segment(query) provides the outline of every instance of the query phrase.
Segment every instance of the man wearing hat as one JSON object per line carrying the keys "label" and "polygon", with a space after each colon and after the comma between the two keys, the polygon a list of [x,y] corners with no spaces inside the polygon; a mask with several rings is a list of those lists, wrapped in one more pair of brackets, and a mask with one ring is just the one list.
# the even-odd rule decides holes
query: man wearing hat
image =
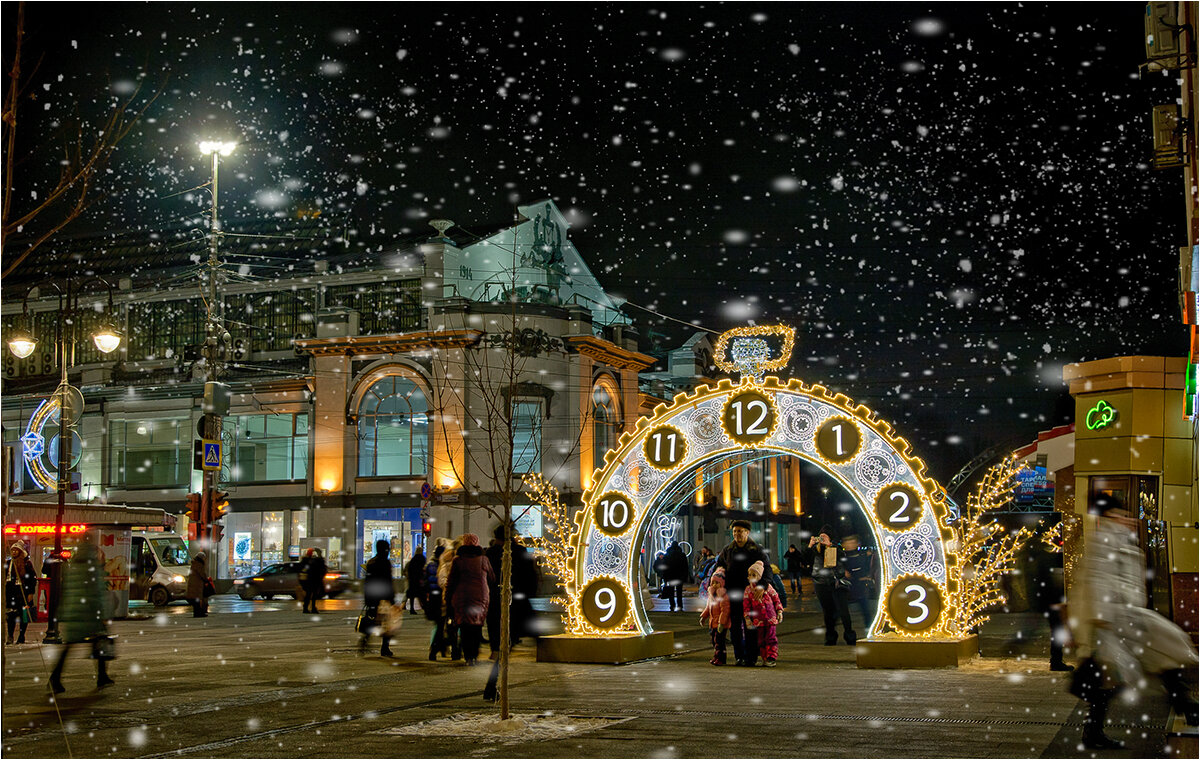
{"label": "man wearing hat", "polygon": [[[729,598],[731,639],[737,666],[753,666],[758,658],[756,636],[746,637],[743,604],[743,597],[749,582],[749,569],[756,562],[762,562],[764,568],[771,566],[766,552],[750,539],[750,522],[738,519],[731,523],[733,541],[723,549],[718,558],[717,565],[725,569],[727,594]],[[759,578],[758,585],[765,587],[768,582],[765,578]]]}
{"label": "man wearing hat", "polygon": [[812,560],[812,575],[815,590],[823,612],[825,627],[825,646],[832,646],[837,644],[836,620],[840,617],[843,628],[843,635],[847,644],[854,645],[857,641],[849,610],[849,592],[852,582],[844,550],[832,539],[833,531],[829,525],[823,525],[817,535],[812,537],[805,552]]}

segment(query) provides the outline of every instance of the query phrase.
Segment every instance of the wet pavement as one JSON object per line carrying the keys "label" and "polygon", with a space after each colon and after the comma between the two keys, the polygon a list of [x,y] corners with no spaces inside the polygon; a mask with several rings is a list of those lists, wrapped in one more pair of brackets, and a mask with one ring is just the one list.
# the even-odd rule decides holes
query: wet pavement
{"label": "wet pavement", "polygon": [[[68,691],[55,702],[45,682],[57,648],[32,644],[4,648],[3,753],[5,757],[914,757],[1151,757],[1165,754],[1167,709],[1162,694],[1149,693],[1134,704],[1117,704],[1109,732],[1130,744],[1124,752],[1092,753],[1081,749],[1082,704],[1066,692],[1067,677],[1049,671],[1044,628],[1032,615],[1001,614],[983,630],[983,657],[960,669],[860,671],[851,646],[824,647],[821,620],[810,595],[798,609],[794,597],[780,631],[781,654],[778,668],[712,668],[707,633],[698,623],[698,599],[686,598],[686,612],[652,611],[654,627],[676,631],[675,656],[621,666],[536,663],[528,641],[515,649],[511,677],[512,709],[519,714],[579,716],[598,726],[572,736],[544,740],[520,731],[486,740],[436,733],[428,723],[454,716],[496,712],[480,695],[490,668],[427,658],[431,626],[422,615],[407,615],[392,658],[380,658],[377,638],[367,656],[359,656],[353,627],[362,599],[350,596],[321,602],[319,616],[304,615],[294,600],[249,601],[227,594],[213,598],[208,618],[192,618],[190,607],[135,605],[131,619],[114,622],[118,656],[110,668],[117,685],[98,693],[93,665],[80,650],[69,659],[64,680]],[[1009,644],[1024,627],[1034,631],[1033,638]],[[541,615],[553,630],[556,612]]]}

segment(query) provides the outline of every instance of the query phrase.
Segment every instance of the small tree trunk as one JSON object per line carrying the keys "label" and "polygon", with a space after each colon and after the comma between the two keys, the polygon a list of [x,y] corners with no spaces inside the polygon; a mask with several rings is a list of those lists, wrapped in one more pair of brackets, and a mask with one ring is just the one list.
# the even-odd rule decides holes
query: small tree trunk
{"label": "small tree trunk", "polygon": [[508,688],[509,656],[511,645],[512,558],[513,522],[510,515],[503,519],[504,531],[504,541],[502,555],[501,577],[499,585],[501,610],[500,615],[499,686],[498,694],[500,699],[501,719],[506,720],[510,717]]}

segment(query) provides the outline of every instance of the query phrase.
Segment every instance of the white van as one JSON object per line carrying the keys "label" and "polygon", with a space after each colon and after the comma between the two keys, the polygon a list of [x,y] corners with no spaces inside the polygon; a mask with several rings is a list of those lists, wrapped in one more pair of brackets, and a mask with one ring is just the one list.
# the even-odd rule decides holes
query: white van
{"label": "white van", "polygon": [[187,580],[190,573],[190,557],[184,538],[178,534],[157,532],[134,532],[131,545],[130,574],[129,588],[131,600],[146,600],[158,607],[166,606],[172,601],[185,598]]}

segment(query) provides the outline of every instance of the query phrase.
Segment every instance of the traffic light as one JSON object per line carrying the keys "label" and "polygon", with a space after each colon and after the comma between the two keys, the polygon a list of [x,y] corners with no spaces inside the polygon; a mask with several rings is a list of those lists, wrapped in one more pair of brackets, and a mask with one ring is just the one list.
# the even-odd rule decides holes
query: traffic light
{"label": "traffic light", "polygon": [[428,520],[424,520],[422,528],[424,537],[428,539],[431,535],[432,529],[432,523]]}
{"label": "traffic light", "polygon": [[221,518],[228,513],[230,505],[228,492],[222,492],[216,489],[211,489],[210,511],[211,521],[215,521]]}
{"label": "traffic light", "polygon": [[195,523],[200,521],[202,515],[201,498],[201,494],[197,493],[190,493],[187,495],[186,508],[186,515],[191,522]]}

